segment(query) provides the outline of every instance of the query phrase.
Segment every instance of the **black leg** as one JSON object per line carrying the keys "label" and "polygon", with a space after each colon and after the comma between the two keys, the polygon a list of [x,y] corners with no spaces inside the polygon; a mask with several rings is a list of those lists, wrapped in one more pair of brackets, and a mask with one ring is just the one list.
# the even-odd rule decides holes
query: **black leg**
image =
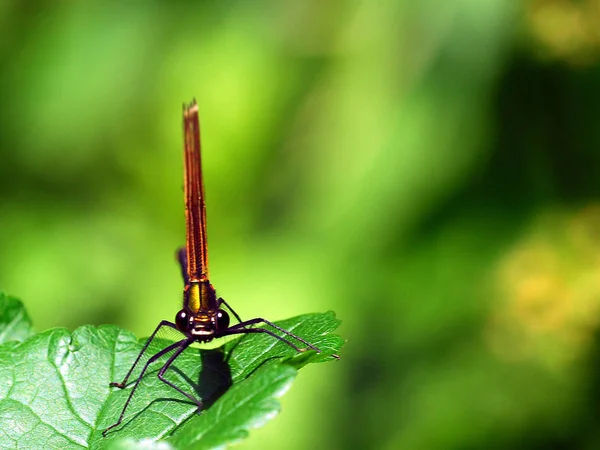
{"label": "black leg", "polygon": [[[298,347],[289,341],[282,337],[269,330],[262,328],[253,328],[243,329],[245,328],[231,330],[231,328],[225,331],[221,336],[225,336],[239,334],[264,333],[270,335],[275,338],[285,343],[291,347],[298,352],[302,352],[307,349],[302,349]],[[315,348],[319,352],[321,351],[314,346],[310,346]]]}
{"label": "black leg", "polygon": [[188,259],[187,255],[187,251],[185,247],[182,247],[177,250],[176,254],[181,270],[182,277],[184,281],[184,286],[187,286],[189,283],[189,277],[187,271]]}
{"label": "black leg", "polygon": [[124,388],[131,374],[137,365],[143,355],[158,332],[162,327],[167,326],[177,330],[176,325],[168,321],[164,320],[159,323],[157,327],[148,339],[128,372],[122,382],[111,382],[110,385],[112,387]]}
{"label": "black leg", "polygon": [[[123,419],[127,408],[135,392],[147,369],[152,363],[165,354],[176,348],[189,346],[192,341],[188,343],[189,339],[187,337],[186,339],[173,343],[152,356],[144,366],[131,391],[122,410],[117,422],[105,429],[102,433],[105,438],[109,430],[119,425]],[[126,378],[131,374],[132,369],[131,368]],[[179,349],[175,354],[180,354]],[[139,355],[138,358],[134,364],[135,365],[139,359]],[[172,362],[171,359],[168,360]]]}
{"label": "black leg", "polygon": [[219,298],[219,308],[221,303],[226,305],[228,309],[232,312],[234,316],[238,321],[238,322],[242,323],[242,321],[240,317],[236,312],[223,298]]}
{"label": "black leg", "polygon": [[189,339],[188,341],[183,343],[179,349],[177,349],[175,353],[169,357],[168,361],[163,365],[158,374],[158,378],[165,383],[185,396],[198,406],[198,410],[203,407],[202,401],[196,398],[192,395],[186,392],[165,378],[164,379],[164,375],[170,366],[177,357],[195,341],[193,339]]}
{"label": "black leg", "polygon": [[[310,348],[320,353],[320,349],[298,336],[276,325],[269,321],[262,318],[256,318],[232,326],[224,331],[225,335],[232,334],[242,334],[237,331],[242,330],[247,333],[252,333],[251,329],[245,327],[261,323],[268,325],[291,337],[301,342]],[[263,328],[257,328],[254,330],[263,330],[258,332],[263,332],[273,336],[286,343],[298,351],[304,351],[305,349],[301,350],[286,339],[270,331]]]}

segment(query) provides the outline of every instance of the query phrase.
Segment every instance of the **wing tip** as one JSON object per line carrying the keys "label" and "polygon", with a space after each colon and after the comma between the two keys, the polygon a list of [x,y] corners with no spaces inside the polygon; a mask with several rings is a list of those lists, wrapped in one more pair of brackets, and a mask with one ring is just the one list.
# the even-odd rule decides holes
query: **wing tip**
{"label": "wing tip", "polygon": [[186,118],[198,114],[198,106],[195,98],[193,98],[191,102],[189,104],[183,103],[183,107],[184,115]]}

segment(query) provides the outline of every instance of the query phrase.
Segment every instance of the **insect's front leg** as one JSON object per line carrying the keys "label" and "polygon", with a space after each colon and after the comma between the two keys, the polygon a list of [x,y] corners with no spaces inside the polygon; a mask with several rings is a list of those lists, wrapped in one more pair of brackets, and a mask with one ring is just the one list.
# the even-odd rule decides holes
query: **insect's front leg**
{"label": "insect's front leg", "polygon": [[160,329],[165,326],[177,329],[175,325],[169,321],[163,320],[159,324],[144,345],[133,364],[124,378],[122,382],[111,382],[110,385],[112,387],[124,388],[125,387],[130,376],[140,360],[142,356],[146,351],[154,338]]}

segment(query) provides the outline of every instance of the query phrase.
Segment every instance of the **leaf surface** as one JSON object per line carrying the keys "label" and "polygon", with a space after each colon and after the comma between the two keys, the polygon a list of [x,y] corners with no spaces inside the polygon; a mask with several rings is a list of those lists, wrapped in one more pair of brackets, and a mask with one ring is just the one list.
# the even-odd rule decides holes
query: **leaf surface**
{"label": "leaf surface", "polygon": [[[155,362],[143,377],[127,410],[123,422],[104,438],[101,432],[117,420],[132,387],[131,382],[125,389],[109,388],[110,381],[121,381],[146,341],[136,339],[132,333],[111,325],[81,327],[72,332],[65,329],[54,329],[32,336],[31,325],[23,308],[14,298],[0,296],[0,330],[6,330],[4,342],[0,347],[0,397],[0,448],[90,449],[205,449],[222,447],[246,437],[251,429],[262,425],[280,411],[277,399],[289,388],[299,368],[309,363],[332,360],[332,353],[338,353],[344,340],[332,333],[339,324],[333,313],[309,314],[279,322],[278,325],[302,337],[320,348],[322,353],[311,351],[298,354],[287,345],[267,335],[253,334],[229,341],[217,349],[207,350],[191,347],[181,354],[166,373],[167,379],[204,402],[199,415],[196,405],[158,379],[157,374],[169,354]],[[169,343],[163,340],[150,347],[155,352]]]}
{"label": "leaf surface", "polygon": [[13,297],[9,296],[0,291],[0,344],[9,341],[23,341],[34,333],[29,316],[23,307],[20,301]]}

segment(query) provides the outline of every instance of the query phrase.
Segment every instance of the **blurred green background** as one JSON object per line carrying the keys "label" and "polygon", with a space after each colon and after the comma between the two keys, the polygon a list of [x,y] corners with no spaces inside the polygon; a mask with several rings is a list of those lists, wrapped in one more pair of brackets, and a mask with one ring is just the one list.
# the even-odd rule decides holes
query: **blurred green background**
{"label": "blurred green background", "polygon": [[283,401],[283,415],[251,435],[239,448],[370,448],[379,449],[600,448],[600,364],[600,0],[303,1],[139,2],[23,2],[4,0],[0,5],[0,288],[24,300],[38,330],[115,322],[145,337],[162,318],[172,318],[179,308],[182,284],[173,251],[184,242],[181,104],[196,96],[200,107],[209,227],[211,277],[219,293],[246,318],[261,316],[276,320],[307,312],[333,309],[344,322],[339,332],[348,340],[341,362],[306,368]]}

